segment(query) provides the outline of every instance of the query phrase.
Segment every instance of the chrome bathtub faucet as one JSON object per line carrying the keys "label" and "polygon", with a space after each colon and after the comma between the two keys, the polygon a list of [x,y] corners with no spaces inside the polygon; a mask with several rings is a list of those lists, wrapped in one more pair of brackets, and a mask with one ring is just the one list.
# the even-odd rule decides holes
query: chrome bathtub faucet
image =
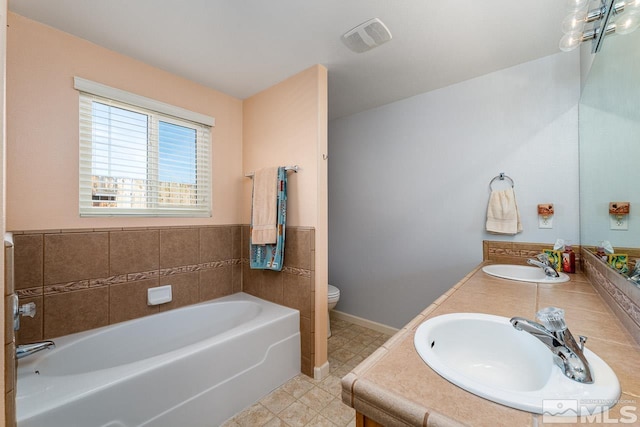
{"label": "chrome bathtub faucet", "polygon": [[566,377],[581,383],[592,384],[593,380],[589,364],[583,353],[584,344],[588,338],[580,336],[580,344],[577,343],[566,325],[564,318],[564,310],[553,307],[548,307],[537,312],[536,317],[542,324],[520,317],[513,317],[510,321],[515,329],[529,333],[545,344],[554,355],[554,362],[563,370]]}
{"label": "chrome bathtub faucet", "polygon": [[49,340],[47,341],[37,342],[20,345],[16,346],[16,359],[20,359],[45,349],[51,349],[55,348],[55,343]]}
{"label": "chrome bathtub faucet", "polygon": [[558,272],[553,265],[549,260],[548,256],[543,253],[536,256],[537,259],[527,259],[528,264],[542,268],[546,276],[554,278],[560,277]]}

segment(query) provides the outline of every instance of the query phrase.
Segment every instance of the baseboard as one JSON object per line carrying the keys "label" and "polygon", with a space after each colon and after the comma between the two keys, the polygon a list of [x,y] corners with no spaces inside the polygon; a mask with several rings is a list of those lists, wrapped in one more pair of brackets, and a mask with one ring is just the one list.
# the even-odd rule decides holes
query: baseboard
{"label": "baseboard", "polygon": [[314,367],[314,379],[319,381],[324,379],[328,377],[330,372],[330,365],[328,361],[321,366],[319,367]]}
{"label": "baseboard", "polygon": [[368,328],[388,335],[394,335],[398,330],[398,329],[373,321],[349,314],[335,310],[330,311],[332,317],[336,319],[344,320],[354,324]]}

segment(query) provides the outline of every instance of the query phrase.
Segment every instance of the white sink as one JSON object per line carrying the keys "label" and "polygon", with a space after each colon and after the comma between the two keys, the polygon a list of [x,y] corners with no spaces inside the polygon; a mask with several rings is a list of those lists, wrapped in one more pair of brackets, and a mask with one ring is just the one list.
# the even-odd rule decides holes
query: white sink
{"label": "white sink", "polygon": [[548,277],[541,268],[537,267],[524,266],[520,265],[498,264],[493,265],[488,265],[483,267],[482,270],[486,273],[493,276],[511,280],[528,282],[549,283],[559,283],[566,282],[570,280],[569,276],[565,273],[559,272],[560,277],[554,278]]}
{"label": "white sink", "polygon": [[[415,348],[423,360],[436,372],[450,382],[480,397],[514,408],[534,413],[572,416],[598,413],[614,405],[620,394],[620,386],[616,375],[606,363],[592,352],[585,348],[584,353],[589,362],[594,380],[593,384],[583,384],[568,378],[554,362],[552,352],[536,338],[526,332],[516,330],[511,324],[509,318],[477,313],[454,313],[439,316],[429,319],[420,325],[416,332],[414,340]],[[556,404],[560,401],[568,408],[573,405],[577,410],[558,413]]]}

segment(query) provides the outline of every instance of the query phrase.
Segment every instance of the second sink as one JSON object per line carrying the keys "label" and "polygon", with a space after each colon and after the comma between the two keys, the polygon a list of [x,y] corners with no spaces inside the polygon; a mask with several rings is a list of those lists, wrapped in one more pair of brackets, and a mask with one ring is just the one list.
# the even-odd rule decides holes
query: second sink
{"label": "second sink", "polygon": [[557,283],[568,282],[570,279],[567,274],[560,272],[558,278],[547,277],[541,268],[528,266],[504,264],[485,265],[482,269],[485,273],[497,277],[512,280],[527,282],[548,283]]}

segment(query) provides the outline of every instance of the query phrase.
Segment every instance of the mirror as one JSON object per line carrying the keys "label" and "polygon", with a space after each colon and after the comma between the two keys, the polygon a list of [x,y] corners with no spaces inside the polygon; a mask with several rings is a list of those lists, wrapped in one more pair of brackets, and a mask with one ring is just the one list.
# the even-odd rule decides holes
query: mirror
{"label": "mirror", "polygon": [[[640,31],[625,35],[611,35],[606,38],[601,51],[596,55],[582,92],[579,111],[580,165],[580,224],[581,244],[585,247],[595,247],[602,241],[610,241],[616,253],[628,253],[631,270],[635,259],[640,258]],[[630,202],[630,214],[626,216],[627,230],[614,228],[624,228],[624,224],[616,223],[616,216],[609,214],[609,202]]]}

